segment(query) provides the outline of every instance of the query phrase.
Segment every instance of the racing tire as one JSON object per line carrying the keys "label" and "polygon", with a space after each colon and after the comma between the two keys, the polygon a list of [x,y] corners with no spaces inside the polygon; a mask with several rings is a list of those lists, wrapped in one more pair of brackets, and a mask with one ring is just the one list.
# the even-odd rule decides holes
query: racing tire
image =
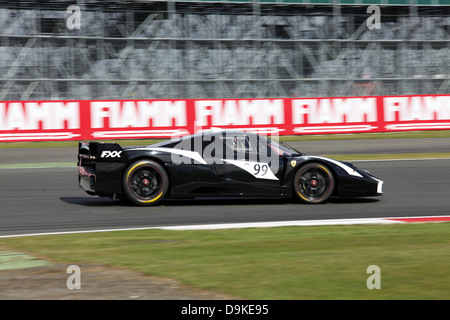
{"label": "racing tire", "polygon": [[145,206],[155,205],[161,201],[167,193],[169,184],[169,178],[164,168],[157,162],[149,160],[141,160],[133,163],[125,170],[123,180],[123,190],[127,200],[134,204]]}
{"label": "racing tire", "polygon": [[335,186],[335,180],[333,175],[329,168],[320,163],[309,163],[299,168],[295,175],[293,182],[295,193],[300,200],[305,203],[317,204],[326,202],[333,193]]}

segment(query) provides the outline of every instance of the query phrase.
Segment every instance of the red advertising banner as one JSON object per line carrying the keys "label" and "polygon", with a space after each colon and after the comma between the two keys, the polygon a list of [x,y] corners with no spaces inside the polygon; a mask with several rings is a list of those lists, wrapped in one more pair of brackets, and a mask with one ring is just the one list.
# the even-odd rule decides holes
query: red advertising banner
{"label": "red advertising banner", "polygon": [[408,96],[336,97],[306,98],[250,99],[124,100],[38,101],[8,101],[0,102],[0,142],[31,141],[81,140],[162,138],[186,135],[214,128],[232,129],[270,134],[290,135],[322,134],[450,129],[450,95],[414,95]]}

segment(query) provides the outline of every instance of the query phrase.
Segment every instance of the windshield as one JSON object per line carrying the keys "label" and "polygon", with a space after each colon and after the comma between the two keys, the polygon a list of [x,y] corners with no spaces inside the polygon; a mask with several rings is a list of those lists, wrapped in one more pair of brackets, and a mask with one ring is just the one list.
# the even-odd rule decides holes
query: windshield
{"label": "windshield", "polygon": [[280,144],[273,140],[268,140],[268,146],[279,155],[288,156],[302,155],[301,154],[301,152],[283,142]]}

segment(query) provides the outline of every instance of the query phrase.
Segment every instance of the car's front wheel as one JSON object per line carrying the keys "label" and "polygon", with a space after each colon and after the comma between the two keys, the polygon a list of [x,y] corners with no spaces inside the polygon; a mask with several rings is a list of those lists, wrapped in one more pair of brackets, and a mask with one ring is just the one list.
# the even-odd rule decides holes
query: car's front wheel
{"label": "car's front wheel", "polygon": [[326,166],[320,163],[308,163],[300,168],[295,174],[293,183],[294,185],[294,190],[299,199],[304,202],[316,204],[326,202],[333,193],[335,185],[335,181],[332,173]]}
{"label": "car's front wheel", "polygon": [[169,183],[168,175],[163,167],[157,162],[150,160],[140,160],[132,164],[125,170],[123,180],[123,190],[125,195],[128,200],[135,204],[142,205],[154,205],[161,201],[167,192]]}

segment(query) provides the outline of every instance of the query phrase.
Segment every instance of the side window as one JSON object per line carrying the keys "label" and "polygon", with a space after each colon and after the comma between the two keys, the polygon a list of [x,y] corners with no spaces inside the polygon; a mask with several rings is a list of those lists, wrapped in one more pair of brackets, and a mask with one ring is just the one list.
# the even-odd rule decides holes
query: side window
{"label": "side window", "polygon": [[233,136],[233,146],[236,151],[241,152],[249,152],[248,147],[249,149],[248,140],[244,138],[246,137],[239,137],[239,138],[235,136],[234,138]]}
{"label": "side window", "polygon": [[208,159],[212,159],[215,161],[220,160],[224,158],[224,147],[223,142],[221,138],[223,136],[219,135],[204,135],[202,138],[201,146],[202,150],[202,154],[204,158],[205,158],[208,163]]}
{"label": "side window", "polygon": [[256,154],[257,151],[253,143],[248,136],[236,135],[228,135],[224,138],[224,142],[228,159],[241,160],[245,159],[248,160],[250,154]]}

